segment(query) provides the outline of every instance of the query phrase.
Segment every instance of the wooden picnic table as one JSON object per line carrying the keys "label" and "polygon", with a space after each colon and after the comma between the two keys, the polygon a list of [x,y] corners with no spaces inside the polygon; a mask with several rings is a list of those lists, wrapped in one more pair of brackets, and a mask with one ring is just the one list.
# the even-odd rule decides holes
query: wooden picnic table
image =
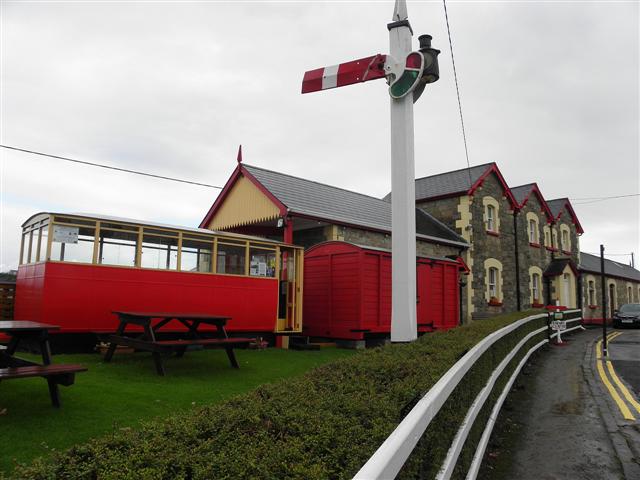
{"label": "wooden picnic table", "polygon": [[[10,337],[8,345],[4,349],[0,349],[0,381],[5,380],[40,376],[47,380],[51,400],[54,407],[60,407],[60,401],[58,385],[71,386],[75,380],[75,373],[86,371],[87,369],[81,365],[70,364],[62,365],[52,365],[51,351],[48,332],[58,330],[59,326],[30,321],[0,321],[0,333],[4,333]],[[42,357],[42,364],[16,357],[15,353],[22,342],[29,342],[38,346]]]}
{"label": "wooden picnic table", "polygon": [[[205,348],[224,348],[233,368],[239,368],[233,349],[237,347],[246,347],[256,339],[250,338],[230,338],[225,329],[225,325],[232,317],[197,313],[165,312],[148,312],[114,311],[119,319],[119,325],[115,334],[109,336],[110,344],[105,356],[105,362],[110,362],[118,345],[123,345],[152,353],[157,373],[161,375],[165,375],[163,359],[175,352],[177,357],[182,357],[189,346],[199,345]],[[171,340],[159,340],[155,337],[158,331],[174,320],[186,327],[186,332],[181,332],[182,338]],[[142,334],[136,337],[125,331],[129,325],[136,325],[143,328]],[[204,325],[216,326],[216,331],[200,329]]]}

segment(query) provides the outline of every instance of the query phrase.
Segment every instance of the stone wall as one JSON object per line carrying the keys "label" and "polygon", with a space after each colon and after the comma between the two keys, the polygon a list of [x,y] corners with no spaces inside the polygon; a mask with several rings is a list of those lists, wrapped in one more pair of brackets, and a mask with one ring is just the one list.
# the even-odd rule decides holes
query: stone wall
{"label": "stone wall", "polygon": [[[338,236],[341,240],[363,246],[367,246],[391,250],[391,235],[377,232],[372,232],[349,227],[338,227]],[[460,251],[459,247],[437,244],[417,239],[416,244],[416,255],[429,256],[445,257],[449,255],[458,255]]]}
{"label": "stone wall", "polygon": [[[581,272],[582,294],[583,317],[588,322],[591,320],[600,320],[603,318],[602,305],[602,300],[601,277],[599,273],[587,272]],[[640,282],[632,280],[618,278],[605,276],[606,287],[607,291],[607,313],[606,317],[610,319],[610,311],[608,289],[612,283],[615,287],[615,301],[613,307],[614,310],[626,303],[640,303]],[[589,280],[593,281],[595,286],[595,296],[593,303],[589,297]],[[627,289],[630,285],[632,289],[631,302],[629,299]]]}
{"label": "stone wall", "polygon": [[[475,192],[471,207],[472,213],[472,233],[471,240],[473,244],[473,283],[472,287],[473,295],[474,318],[480,318],[517,310],[514,235],[513,208],[508,199],[504,194],[503,188],[496,175],[491,173]],[[496,259],[502,266],[501,287],[502,305],[496,306],[489,305],[487,298],[487,278],[488,272],[484,262],[489,259]],[[497,218],[499,222],[498,232],[494,234],[487,231],[486,222],[486,209],[483,201],[484,197],[490,197],[497,201],[498,207]]]}
{"label": "stone wall", "polygon": [[293,243],[303,247],[306,249],[312,246],[332,239],[330,226],[326,227],[318,227],[295,231],[294,229],[293,238]]}
{"label": "stone wall", "polygon": [[459,197],[453,197],[451,198],[446,198],[433,201],[421,202],[416,203],[416,207],[428,213],[452,229],[460,234],[459,228],[457,228],[456,221],[460,219],[460,214],[458,209],[459,201]]}
{"label": "stone wall", "polygon": [[[516,214],[518,246],[520,299],[522,310],[532,308],[531,297],[531,277],[530,272],[533,266],[539,268],[543,274],[552,259],[552,252],[544,247],[544,237],[543,228],[548,219],[536,194],[531,194],[524,206]],[[531,243],[529,233],[529,221],[533,213],[537,219],[536,242]],[[546,304],[548,289],[547,281],[541,276],[541,282],[539,298],[540,303]]]}

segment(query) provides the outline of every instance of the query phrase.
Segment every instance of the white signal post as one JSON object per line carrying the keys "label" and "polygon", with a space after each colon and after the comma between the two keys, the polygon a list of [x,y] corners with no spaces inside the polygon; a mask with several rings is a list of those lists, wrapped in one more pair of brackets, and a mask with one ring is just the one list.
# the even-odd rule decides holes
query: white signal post
{"label": "white signal post", "polygon": [[[417,339],[416,301],[416,243],[415,220],[415,171],[414,146],[413,95],[406,95],[401,98],[390,98],[391,121],[392,233],[392,299],[391,342],[409,342]],[[399,25],[408,19],[406,1],[396,1],[392,22],[389,29],[390,47],[390,56],[397,62],[402,62],[412,50],[412,33],[409,24]]]}
{"label": "white signal post", "polygon": [[412,50],[412,32],[407,16],[406,0],[396,0],[392,20],[388,25],[390,40],[390,55],[379,54],[330,67],[315,69],[305,73],[302,86],[302,93],[310,93],[386,77],[390,83],[391,137],[392,219],[392,303],[391,342],[411,342],[417,338],[416,304],[416,242],[415,219],[415,178],[413,104],[421,94],[426,84],[437,81],[439,76],[437,58],[439,51],[431,48],[431,36],[425,35],[420,37],[420,52],[415,52],[408,58]]}

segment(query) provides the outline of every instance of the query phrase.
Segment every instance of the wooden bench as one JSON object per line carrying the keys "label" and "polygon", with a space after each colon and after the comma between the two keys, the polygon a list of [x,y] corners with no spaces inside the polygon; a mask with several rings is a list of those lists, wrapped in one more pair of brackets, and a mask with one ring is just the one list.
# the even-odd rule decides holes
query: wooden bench
{"label": "wooden bench", "polygon": [[87,368],[81,365],[73,364],[63,364],[59,365],[32,365],[4,368],[0,368],[0,381],[5,380],[34,377],[42,377],[46,379],[48,383],[51,400],[54,407],[60,407],[60,401],[58,389],[58,385],[68,386],[73,385],[75,378],[75,373],[87,371]]}
{"label": "wooden bench", "polygon": [[202,346],[205,348],[224,348],[231,364],[235,368],[239,368],[233,349],[236,347],[246,347],[256,339],[250,338],[207,338],[187,339],[165,340],[148,341],[143,339],[126,337],[111,335],[108,341],[147,351],[165,354],[170,354],[175,351],[177,357],[182,357],[189,346]]}

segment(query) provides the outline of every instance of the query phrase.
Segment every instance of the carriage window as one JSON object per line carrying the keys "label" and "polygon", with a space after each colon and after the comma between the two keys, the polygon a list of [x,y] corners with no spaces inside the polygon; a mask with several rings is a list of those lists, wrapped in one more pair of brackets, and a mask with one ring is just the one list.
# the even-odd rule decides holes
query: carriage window
{"label": "carriage window", "polygon": [[212,243],[193,239],[183,238],[182,244],[181,261],[181,271],[206,272],[211,272]]}
{"label": "carriage window", "polygon": [[246,246],[240,246],[218,243],[217,257],[216,262],[216,273],[244,275],[245,273],[245,262]]}
{"label": "carriage window", "polygon": [[276,255],[275,251],[251,247],[250,250],[250,268],[249,272],[251,276],[268,277],[275,277],[276,265]]}
{"label": "carriage window", "polygon": [[39,253],[37,261],[47,261],[46,255],[48,239],[48,225],[43,225],[40,230],[40,244]]}
{"label": "carriage window", "polygon": [[53,229],[51,249],[51,260],[58,261],[85,263],[92,263],[93,259],[93,251],[95,231],[94,228],[53,225]]}
{"label": "carriage window", "polygon": [[137,233],[120,231],[104,230],[101,228],[100,232],[98,258],[98,263],[108,265],[135,266],[136,256]]}
{"label": "carriage window", "polygon": [[76,225],[89,226],[95,226],[95,220],[84,220],[66,217],[56,216],[55,218],[55,222],[58,223],[68,223]]}
{"label": "carriage window", "polygon": [[165,269],[169,269],[173,270],[177,269],[178,239],[168,237],[144,234],[141,252],[141,266],[145,268]]}

